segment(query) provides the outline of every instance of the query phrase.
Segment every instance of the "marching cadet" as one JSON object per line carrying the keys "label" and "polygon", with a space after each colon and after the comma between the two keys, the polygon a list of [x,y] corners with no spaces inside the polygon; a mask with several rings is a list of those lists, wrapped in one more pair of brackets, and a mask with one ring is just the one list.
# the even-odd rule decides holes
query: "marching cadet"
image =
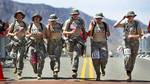
{"label": "marching cadet", "polygon": [[28,50],[27,48],[28,52],[28,56],[30,57],[30,62],[33,68],[35,74],[37,74],[37,78],[38,80],[41,79],[42,71],[44,66],[46,54],[46,51],[43,38],[45,38],[45,32],[46,28],[41,22],[42,18],[39,14],[35,13],[32,17],[32,21],[34,21],[29,25],[28,30],[28,34],[26,36],[28,39]]}
{"label": "marching cadet", "polygon": [[68,41],[67,45],[67,49],[71,58],[72,64],[72,70],[73,72],[72,77],[75,78],[77,77],[77,74],[79,62],[79,57],[81,54],[81,50],[84,45],[84,43],[81,36],[80,35],[80,34],[82,31],[84,36],[86,32],[85,31],[85,24],[83,19],[79,17],[79,11],[77,9],[73,9],[71,13],[70,12],[71,17],[67,20],[66,21],[64,24],[63,29],[63,34],[68,38],[67,42]]}
{"label": "marching cadet", "polygon": [[25,17],[25,15],[23,14],[24,13],[18,10],[15,14],[14,16],[16,20],[11,24],[9,28],[8,35],[10,37],[11,41],[9,44],[10,47],[11,45],[11,52],[10,56],[13,57],[13,61],[15,68],[15,72],[14,70],[15,75],[17,72],[18,78],[19,79],[23,78],[21,76],[24,65],[23,60],[25,56],[24,54],[25,50],[25,44],[26,40],[25,39],[25,35],[27,28],[27,27],[24,21],[23,20]]}
{"label": "marching cadet", "polygon": [[47,31],[46,29],[47,36],[46,34],[48,42],[47,47],[47,51],[51,60],[50,65],[51,68],[53,72],[53,77],[56,79],[58,77],[58,73],[60,70],[60,58],[62,50],[62,44],[63,46],[62,41],[62,37],[61,39],[62,35],[62,24],[61,24],[57,22],[58,18],[56,15],[57,14],[51,14],[49,20],[48,19]]}
{"label": "marching cadet", "polygon": [[[127,81],[131,81],[131,77],[133,76],[131,76],[134,66],[137,54],[138,54],[139,44],[139,39],[142,35],[141,26],[140,28],[140,23],[136,20],[134,20],[134,19],[136,15],[134,12],[135,11],[129,11],[126,16],[125,16],[118,22],[113,26],[116,28],[123,28],[124,30],[124,39],[125,45],[124,52],[125,58],[124,60],[126,72],[127,76],[128,76]],[[122,21],[126,19],[127,17],[127,22],[123,23],[121,23]]]}
{"label": "marching cadet", "polygon": [[109,28],[108,27],[107,23],[102,21],[102,20],[104,17],[102,13],[97,13],[99,14],[96,14],[93,20],[91,20],[89,27],[90,36],[91,40],[91,52],[93,64],[97,77],[96,80],[100,80],[100,74],[101,76],[100,67],[101,69],[103,77],[105,74],[105,69],[107,62],[108,58],[108,54],[107,41],[107,37],[110,36]]}

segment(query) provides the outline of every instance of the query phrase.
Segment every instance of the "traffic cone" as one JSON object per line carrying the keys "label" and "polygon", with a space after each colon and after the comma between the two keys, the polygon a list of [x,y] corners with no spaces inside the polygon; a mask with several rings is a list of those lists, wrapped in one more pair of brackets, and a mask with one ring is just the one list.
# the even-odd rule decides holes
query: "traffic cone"
{"label": "traffic cone", "polygon": [[5,79],[4,78],[2,67],[1,62],[0,65],[0,81]]}

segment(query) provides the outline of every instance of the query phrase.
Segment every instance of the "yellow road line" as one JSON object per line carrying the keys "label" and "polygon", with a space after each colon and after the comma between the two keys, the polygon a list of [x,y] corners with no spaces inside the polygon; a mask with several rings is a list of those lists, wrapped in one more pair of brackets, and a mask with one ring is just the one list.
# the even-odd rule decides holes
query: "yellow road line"
{"label": "yellow road line", "polygon": [[89,65],[89,78],[94,78],[94,74],[93,65],[91,57],[89,57],[89,63],[88,61]]}
{"label": "yellow road line", "polygon": [[87,58],[85,57],[84,59],[83,66],[82,66],[80,78],[85,78],[86,66],[87,62]]}

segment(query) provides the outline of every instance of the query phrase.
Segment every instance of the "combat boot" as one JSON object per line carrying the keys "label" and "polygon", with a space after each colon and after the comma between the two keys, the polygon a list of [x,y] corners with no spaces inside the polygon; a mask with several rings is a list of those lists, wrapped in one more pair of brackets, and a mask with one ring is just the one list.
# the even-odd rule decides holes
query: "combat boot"
{"label": "combat boot", "polygon": [[127,72],[127,76],[128,76],[126,80],[129,81],[131,81],[132,77],[131,76],[131,72]]}
{"label": "combat boot", "polygon": [[105,71],[106,70],[102,69],[102,76],[105,76]]}
{"label": "combat boot", "polygon": [[100,81],[100,75],[97,75],[96,81]]}
{"label": "combat boot", "polygon": [[21,73],[18,73],[17,75],[17,79],[20,80],[22,79]]}
{"label": "combat boot", "polygon": [[58,72],[54,71],[53,74],[54,79],[57,79],[58,77]]}
{"label": "combat boot", "polygon": [[37,80],[40,80],[41,79],[41,75],[38,74],[37,76]]}
{"label": "combat boot", "polygon": [[73,72],[72,77],[73,78],[77,78],[77,72]]}
{"label": "combat boot", "polygon": [[15,66],[13,73],[16,74],[17,72],[17,68]]}

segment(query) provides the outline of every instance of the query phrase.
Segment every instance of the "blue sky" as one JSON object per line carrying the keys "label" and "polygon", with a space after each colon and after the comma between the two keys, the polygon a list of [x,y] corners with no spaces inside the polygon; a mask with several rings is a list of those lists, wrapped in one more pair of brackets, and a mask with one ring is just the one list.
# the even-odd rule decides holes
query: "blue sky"
{"label": "blue sky", "polygon": [[135,11],[135,12],[137,15],[136,19],[140,20],[141,21],[147,25],[150,20],[150,0],[12,0],[15,1],[26,3],[38,3],[42,4],[41,3],[53,6],[54,7],[64,8],[68,8],[71,7],[76,8],[92,16],[96,15],[94,14],[96,13],[103,12],[104,16],[110,19],[116,20],[120,20],[123,16],[124,15],[129,11],[131,10]]}

